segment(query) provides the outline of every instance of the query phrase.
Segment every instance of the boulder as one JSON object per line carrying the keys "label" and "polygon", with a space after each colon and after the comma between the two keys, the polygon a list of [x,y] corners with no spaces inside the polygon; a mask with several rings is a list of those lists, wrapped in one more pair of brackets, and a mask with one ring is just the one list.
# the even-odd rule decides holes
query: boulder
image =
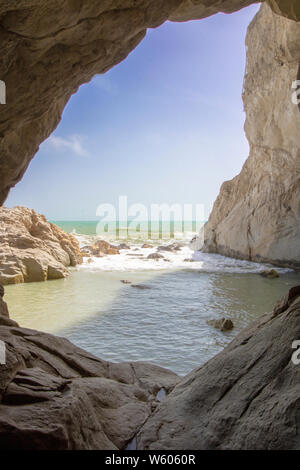
{"label": "boulder", "polygon": [[75,266],[83,261],[78,242],[73,235],[66,233],[57,226],[47,221],[44,216],[28,208],[18,206],[12,209],[0,207],[0,235],[1,239],[0,252],[0,282],[5,285],[27,282],[36,282],[62,278],[68,275],[67,266]]}
{"label": "boulder", "polygon": [[234,325],[231,319],[221,318],[222,319],[218,319],[208,320],[207,323],[211,326],[212,326],[217,329],[221,330],[223,332],[232,330],[234,327]]}
{"label": "boulder", "polygon": [[145,242],[142,246],[143,249],[149,249],[153,248],[153,245],[146,243]]}
{"label": "boulder", "polygon": [[93,256],[98,256],[109,255],[120,254],[119,250],[116,246],[112,245],[108,242],[103,240],[98,240],[90,247],[90,251]]}
{"label": "boulder", "polygon": [[148,259],[150,259],[157,260],[157,261],[161,259],[164,260],[164,259],[163,255],[162,255],[158,253],[152,253],[148,255],[147,258]]}
{"label": "boulder", "polygon": [[[224,182],[200,239],[204,240],[203,251],[217,253],[227,256],[286,267],[300,268],[300,251],[299,234],[300,212],[299,158],[300,134],[300,113],[293,97],[292,83],[299,77],[300,24],[274,14],[265,3],[248,28],[246,43],[247,49],[247,63],[243,94],[243,98],[246,115],[245,130],[250,146],[250,154],[239,175],[229,181]],[[300,14],[299,1],[269,0],[273,4],[288,5]]]}

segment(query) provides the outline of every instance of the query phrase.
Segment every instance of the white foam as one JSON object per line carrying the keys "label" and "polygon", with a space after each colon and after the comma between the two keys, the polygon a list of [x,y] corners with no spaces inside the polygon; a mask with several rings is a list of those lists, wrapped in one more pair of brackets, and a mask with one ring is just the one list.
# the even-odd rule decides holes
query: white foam
{"label": "white foam", "polygon": [[[148,255],[156,252],[156,247],[150,248],[142,248],[140,244],[131,244],[131,249],[127,250],[121,250],[119,255],[108,255],[101,258],[95,257],[84,258],[83,264],[77,267],[78,270],[99,271],[129,271],[170,270],[189,269],[212,273],[257,273],[270,268],[270,266],[226,257],[221,255],[198,252],[194,252],[187,244],[176,252],[162,251],[159,253],[165,258],[160,260],[147,259]],[[92,244],[96,237],[85,235],[80,235],[76,234],[81,246]],[[282,273],[291,271],[287,269],[279,268],[277,270]],[[193,259],[193,262],[187,262],[186,259]],[[165,241],[162,245],[168,245]]]}

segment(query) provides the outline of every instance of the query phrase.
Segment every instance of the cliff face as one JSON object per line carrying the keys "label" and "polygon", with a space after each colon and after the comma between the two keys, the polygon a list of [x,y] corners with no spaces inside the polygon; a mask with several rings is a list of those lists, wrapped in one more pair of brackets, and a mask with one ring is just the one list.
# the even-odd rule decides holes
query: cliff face
{"label": "cliff face", "polygon": [[292,82],[296,80],[300,61],[300,24],[275,15],[268,6],[264,5],[249,27],[247,38],[247,65],[243,96],[246,114],[245,131],[250,144],[250,155],[239,175],[232,180],[223,184],[204,232],[204,251],[257,261],[265,261],[284,266],[300,267],[300,246],[299,237],[300,215],[300,113],[297,105],[292,102]]}
{"label": "cliff face", "polygon": [[75,237],[66,233],[55,225],[48,222],[44,216],[24,207],[16,207],[13,209],[9,209],[2,207],[0,210],[0,281],[3,285],[8,284],[27,282],[42,281],[62,278],[68,275],[67,266],[74,266],[82,261],[82,256],[80,251],[79,244]]}

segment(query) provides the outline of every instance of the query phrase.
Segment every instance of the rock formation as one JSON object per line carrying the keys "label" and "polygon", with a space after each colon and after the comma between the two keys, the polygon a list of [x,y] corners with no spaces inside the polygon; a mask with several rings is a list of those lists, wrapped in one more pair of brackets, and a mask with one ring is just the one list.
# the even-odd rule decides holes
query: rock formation
{"label": "rock formation", "polygon": [[91,256],[102,257],[106,255],[109,255],[120,254],[119,248],[115,246],[104,240],[97,240],[94,244],[90,246],[86,246],[81,249],[83,256]]}
{"label": "rock formation", "polygon": [[32,330],[20,328],[14,321],[1,314],[3,301],[0,295],[0,340],[4,342],[6,347],[6,365],[0,365],[0,450],[19,449],[50,449],[54,450],[89,449],[123,449],[136,434],[158,403],[157,395],[162,388],[169,392],[180,379],[176,374],[154,365],[143,363],[129,363],[115,364],[104,361],[74,346],[68,340]]}
{"label": "rock formation", "polygon": [[299,238],[300,216],[300,113],[298,107],[292,101],[292,82],[296,80],[300,61],[300,24],[275,15],[268,6],[264,5],[249,27],[246,43],[248,48],[246,73],[243,96],[246,114],[245,131],[250,144],[250,155],[239,175],[232,180],[224,183],[219,194],[208,222],[204,229],[204,251],[217,253],[238,258],[267,262],[283,266],[300,268],[300,247]]}
{"label": "rock formation", "polygon": [[293,363],[292,356],[295,351],[291,348],[295,339],[300,339],[300,286],[291,289],[287,297],[276,306],[273,313],[265,315],[238,335],[235,340],[220,353],[201,367],[193,371],[185,377],[155,410],[144,425],[138,435],[137,442],[137,449],[160,449],[164,450],[175,449],[263,449],[267,450],[290,449],[300,449],[300,441],[299,428],[300,424],[299,401],[300,366]]}
{"label": "rock formation", "polygon": [[[245,330],[223,351],[204,365],[181,379],[174,373],[148,363],[127,363],[117,364],[106,362],[74,346],[68,340],[32,330],[21,328],[5,314],[1,315],[3,299],[0,295],[0,339],[6,345],[6,365],[0,365],[0,449],[123,449],[136,436],[137,449],[300,449],[300,430],[299,399],[300,367],[292,362],[293,341],[300,338],[300,286],[296,286],[277,305],[272,313],[265,315]],[[162,390],[167,393],[162,400],[158,399]]]}
{"label": "rock formation", "polygon": [[62,278],[68,274],[66,267],[75,265],[82,262],[82,258],[78,242],[73,236],[66,233],[55,225],[48,222],[44,216],[37,213],[33,210],[22,207],[16,207],[12,209],[0,207],[0,282],[5,285],[6,284],[41,281]]}
{"label": "rock formation", "polygon": [[[1,105],[0,130],[0,205],[4,202],[10,189],[20,180],[40,145],[53,131],[59,123],[65,105],[81,84],[88,82],[96,73],[104,73],[124,59],[139,43],[145,36],[147,28],[157,27],[167,20],[180,21],[203,18],[221,11],[230,13],[256,2],[252,0],[157,0],[115,0],[91,1],[81,0],[75,1],[67,0],[63,4],[58,0],[21,0],[17,1],[3,0],[0,5],[0,34],[2,50],[0,58],[0,79],[6,83],[6,105]],[[278,13],[296,19],[300,18],[298,0],[270,0],[273,9]]]}

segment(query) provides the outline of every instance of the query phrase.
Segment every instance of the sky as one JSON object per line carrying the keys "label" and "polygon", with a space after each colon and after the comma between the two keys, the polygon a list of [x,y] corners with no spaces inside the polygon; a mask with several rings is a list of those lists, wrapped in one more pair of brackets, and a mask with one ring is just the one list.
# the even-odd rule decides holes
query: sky
{"label": "sky", "polygon": [[128,205],[137,203],[146,204],[204,204],[207,219],[222,183],[238,174],[249,153],[249,147],[243,129],[245,117],[241,95],[245,68],[245,38],[247,27],[258,10],[259,5],[254,5],[231,15],[219,14],[203,20],[180,23],[168,22],[156,29],[149,30],[145,39],[125,60],[104,75],[97,75],[90,83],[82,85],[66,106],[61,123],[47,141],[42,144],[23,179],[10,193],[6,206],[24,205],[41,212],[51,220],[95,220],[98,204],[109,203],[117,205],[119,196],[128,196]]}

